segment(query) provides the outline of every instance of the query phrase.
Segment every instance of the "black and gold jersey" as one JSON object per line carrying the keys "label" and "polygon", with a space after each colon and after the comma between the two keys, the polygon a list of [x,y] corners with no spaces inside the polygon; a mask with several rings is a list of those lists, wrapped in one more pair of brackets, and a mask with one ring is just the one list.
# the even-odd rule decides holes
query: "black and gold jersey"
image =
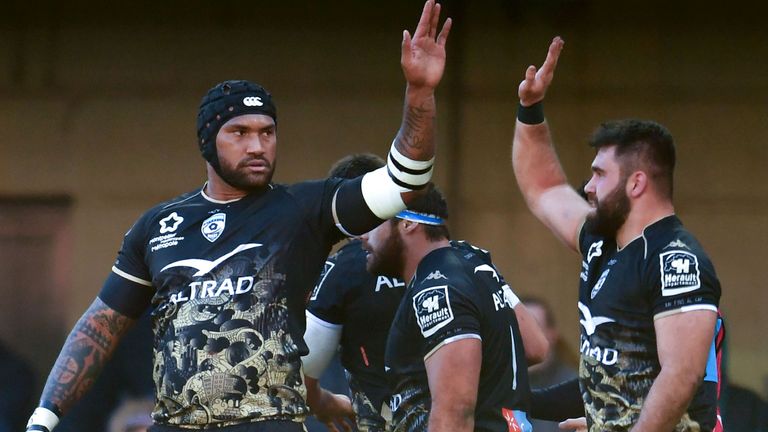
{"label": "black and gold jersey", "polygon": [[197,190],[155,207],[143,215],[126,235],[112,272],[127,282],[149,286],[155,291],[151,301],[154,336],[154,376],[157,402],[153,417],[158,424],[193,428],[232,425],[267,419],[302,421],[307,412],[300,357],[308,352],[303,337],[305,326],[305,301],[333,244],[343,237],[334,222],[331,207],[333,196],[342,180],[328,179],[286,186],[273,185],[265,192],[226,202],[215,200]]}
{"label": "black and gold jersey", "polygon": [[480,339],[482,344],[482,359],[477,400],[475,410],[475,430],[488,431],[531,430],[525,416],[529,402],[529,390],[526,361],[520,332],[514,310],[514,293],[493,265],[485,252],[465,244],[460,247],[447,247],[434,250],[422,259],[396,313],[387,342],[386,361],[392,394],[393,430],[398,431],[426,431],[431,403],[431,398],[424,361],[444,345],[467,338]]}
{"label": "black and gold jersey", "polygon": [[[646,227],[641,235],[619,250],[614,240],[593,236],[582,230],[580,237],[580,248],[583,258],[580,280],[579,301],[581,340],[580,383],[590,431],[627,431],[637,421],[645,399],[660,369],[653,320],[672,314],[701,309],[717,311],[720,295],[720,287],[712,263],[698,242],[684,227],[676,216],[668,216]],[[716,379],[706,379],[675,431],[708,431],[714,428],[717,393]],[[709,368],[716,361],[713,346]]]}

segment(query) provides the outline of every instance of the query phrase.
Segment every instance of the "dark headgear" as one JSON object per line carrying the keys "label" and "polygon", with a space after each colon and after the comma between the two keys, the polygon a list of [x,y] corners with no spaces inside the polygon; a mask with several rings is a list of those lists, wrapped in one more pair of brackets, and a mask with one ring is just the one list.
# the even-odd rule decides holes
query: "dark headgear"
{"label": "dark headgear", "polygon": [[197,132],[198,142],[202,155],[216,171],[221,172],[216,148],[216,137],[222,125],[234,117],[247,114],[261,114],[269,116],[277,123],[276,109],[269,92],[259,85],[245,80],[229,80],[218,84],[207,92],[201,101],[197,118]]}

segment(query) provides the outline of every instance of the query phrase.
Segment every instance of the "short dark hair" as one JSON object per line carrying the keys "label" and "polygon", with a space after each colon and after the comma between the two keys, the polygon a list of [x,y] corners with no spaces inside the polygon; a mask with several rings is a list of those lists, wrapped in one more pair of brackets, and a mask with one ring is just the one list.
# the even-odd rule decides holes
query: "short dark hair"
{"label": "short dark hair", "polygon": [[[445,222],[448,217],[448,206],[445,198],[442,193],[437,187],[430,183],[422,193],[408,205],[408,209],[420,213],[428,214],[440,217]],[[434,225],[422,224],[427,238],[431,241],[437,241],[446,239],[450,239],[450,233],[447,225]],[[397,223],[398,219],[394,217],[393,222]]]}
{"label": "short dark hair", "polygon": [[349,179],[353,179],[375,170],[384,166],[385,164],[384,160],[375,154],[367,153],[361,154],[354,154],[346,156],[334,163],[327,176]]}
{"label": "short dark hair", "polygon": [[670,132],[662,125],[653,121],[634,119],[626,119],[602,123],[593,134],[590,140],[590,145],[598,150],[603,147],[616,146],[615,154],[622,170],[622,175],[629,175],[633,170],[642,169],[651,177],[658,191],[671,199],[673,192],[673,176],[676,159],[674,141]]}

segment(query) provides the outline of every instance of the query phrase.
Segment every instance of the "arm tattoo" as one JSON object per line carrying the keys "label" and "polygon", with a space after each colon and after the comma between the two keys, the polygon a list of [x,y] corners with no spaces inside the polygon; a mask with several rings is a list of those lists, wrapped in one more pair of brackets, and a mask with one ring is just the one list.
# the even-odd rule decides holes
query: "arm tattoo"
{"label": "arm tattoo", "polygon": [[408,157],[415,160],[429,160],[434,154],[434,134],[435,110],[434,99],[430,98],[417,106],[415,105],[406,104],[404,111],[402,124],[395,141],[395,148]]}
{"label": "arm tattoo", "polygon": [[66,412],[71,405],[82,397],[91,386],[116,347],[121,337],[130,327],[134,321],[110,308],[97,298],[79,320],[69,335],[47,380],[41,399],[55,404],[62,412]]}

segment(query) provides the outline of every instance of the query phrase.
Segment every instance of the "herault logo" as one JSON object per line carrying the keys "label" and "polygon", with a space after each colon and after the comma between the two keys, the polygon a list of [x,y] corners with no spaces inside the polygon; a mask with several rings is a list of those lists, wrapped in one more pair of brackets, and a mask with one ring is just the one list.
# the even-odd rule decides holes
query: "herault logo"
{"label": "herault logo", "polygon": [[413,306],[417,322],[424,337],[428,337],[435,333],[441,328],[450,323],[453,319],[453,315],[448,294],[448,286],[437,286],[424,289],[413,296]]}

